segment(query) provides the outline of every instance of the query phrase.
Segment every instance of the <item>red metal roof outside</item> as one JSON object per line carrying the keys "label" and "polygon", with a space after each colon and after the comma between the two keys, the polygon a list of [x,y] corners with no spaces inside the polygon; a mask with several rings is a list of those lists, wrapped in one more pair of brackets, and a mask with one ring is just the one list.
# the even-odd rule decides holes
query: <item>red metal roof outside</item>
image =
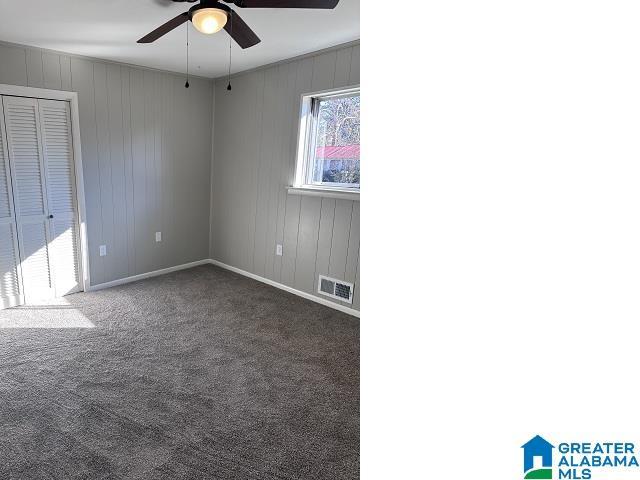
{"label": "red metal roof outside", "polygon": [[360,159],[360,144],[353,144],[355,145],[337,146],[331,146],[317,147],[316,158],[329,159]]}

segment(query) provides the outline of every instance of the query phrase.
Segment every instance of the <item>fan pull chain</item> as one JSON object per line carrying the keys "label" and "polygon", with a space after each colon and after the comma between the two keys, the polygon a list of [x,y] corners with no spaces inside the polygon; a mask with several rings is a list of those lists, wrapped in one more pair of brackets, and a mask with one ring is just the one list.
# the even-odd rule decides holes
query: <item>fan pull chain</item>
{"label": "fan pull chain", "polygon": [[186,22],[186,34],[187,38],[186,47],[186,79],[185,88],[189,88],[189,22]]}
{"label": "fan pull chain", "polygon": [[232,90],[230,79],[231,71],[231,55],[233,28],[233,17],[232,19],[233,12],[230,12],[230,16],[231,24],[230,28],[229,45],[229,55],[228,76],[228,83],[227,90],[230,91]]}

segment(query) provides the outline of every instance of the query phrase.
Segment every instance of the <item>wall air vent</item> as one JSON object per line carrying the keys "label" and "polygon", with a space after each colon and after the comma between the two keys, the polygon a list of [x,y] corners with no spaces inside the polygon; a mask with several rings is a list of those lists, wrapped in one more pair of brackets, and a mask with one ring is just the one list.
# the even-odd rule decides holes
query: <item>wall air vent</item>
{"label": "wall air vent", "polygon": [[318,285],[318,293],[351,304],[353,297],[353,284],[321,275],[320,274]]}

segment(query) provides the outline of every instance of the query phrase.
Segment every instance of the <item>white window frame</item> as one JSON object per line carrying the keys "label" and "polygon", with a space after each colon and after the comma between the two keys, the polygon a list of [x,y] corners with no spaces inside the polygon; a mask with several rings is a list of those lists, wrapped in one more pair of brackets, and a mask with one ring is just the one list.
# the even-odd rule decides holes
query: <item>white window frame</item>
{"label": "white window frame", "polygon": [[360,85],[351,86],[308,93],[301,95],[300,119],[298,131],[298,140],[295,179],[292,186],[287,190],[292,194],[311,195],[359,200],[360,185],[313,182],[311,178],[315,147],[315,129],[317,125],[314,121],[319,104],[318,100],[327,97],[351,96],[355,94],[360,94]]}

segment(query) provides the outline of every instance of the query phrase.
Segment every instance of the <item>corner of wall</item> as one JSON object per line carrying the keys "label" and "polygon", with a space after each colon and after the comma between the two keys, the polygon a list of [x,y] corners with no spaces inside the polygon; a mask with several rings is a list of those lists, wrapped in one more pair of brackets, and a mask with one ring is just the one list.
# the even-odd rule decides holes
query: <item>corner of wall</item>
{"label": "corner of wall", "polygon": [[214,226],[213,218],[214,214],[213,196],[214,174],[214,160],[215,150],[214,146],[215,140],[215,110],[216,88],[216,81],[215,79],[211,81],[212,95],[212,121],[211,144],[210,176],[210,204],[209,227],[209,258],[213,258],[213,244],[214,236],[213,232]]}

